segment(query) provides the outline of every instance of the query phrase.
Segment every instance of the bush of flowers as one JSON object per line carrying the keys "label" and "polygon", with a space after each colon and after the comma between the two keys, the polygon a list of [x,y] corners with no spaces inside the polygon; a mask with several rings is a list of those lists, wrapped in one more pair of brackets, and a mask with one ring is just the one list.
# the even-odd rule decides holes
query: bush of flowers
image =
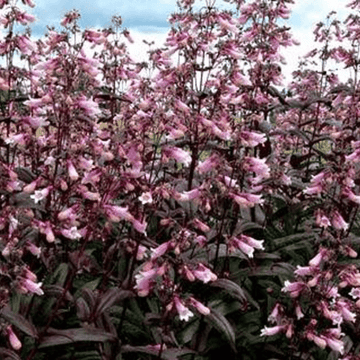
{"label": "bush of flowers", "polygon": [[[4,35],[0,47],[3,64],[0,70],[0,358],[13,360],[70,359],[168,359],[211,360],[223,356],[239,359],[359,359],[360,311],[359,235],[360,175],[359,91],[358,82],[359,59],[360,1],[350,2],[351,15],[342,24],[330,14],[326,24],[320,22],[313,33],[320,46],[305,56],[288,89],[278,90],[283,85],[281,49],[298,44],[282,20],[289,18],[292,0],[227,0],[227,10],[210,0],[198,5],[192,0],[180,0],[177,13],[170,15],[171,28],[163,48],[150,50],[148,63],[136,63],[129,55],[126,44],[134,41],[119,17],[114,17],[110,29],[80,29],[76,9],[64,15],[61,32],[51,27],[42,39],[32,40],[30,31],[20,29],[36,20],[25,8],[36,6],[29,0],[2,0],[0,21]],[[353,76],[343,83],[328,65],[331,59],[352,70]]]}

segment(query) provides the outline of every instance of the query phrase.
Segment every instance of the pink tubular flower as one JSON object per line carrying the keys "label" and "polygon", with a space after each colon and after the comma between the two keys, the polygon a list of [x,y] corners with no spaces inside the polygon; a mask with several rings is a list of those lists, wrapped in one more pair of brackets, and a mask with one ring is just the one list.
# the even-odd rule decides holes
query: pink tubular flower
{"label": "pink tubular flower", "polygon": [[214,154],[202,162],[201,161],[197,167],[197,171],[201,174],[207,173],[208,172],[212,170],[219,165],[220,161],[217,155],[215,154]]}
{"label": "pink tubular flower", "polygon": [[82,236],[80,232],[78,230],[76,226],[74,226],[69,229],[62,229],[61,231],[62,235],[69,239],[73,240],[80,239]]}
{"label": "pink tubular flower", "polygon": [[104,205],[103,207],[108,218],[111,222],[119,222],[122,220],[126,220],[131,222],[135,220],[133,216],[129,213],[128,208],[129,207],[122,207],[114,205]]}
{"label": "pink tubular flower", "polygon": [[320,248],[319,253],[313,258],[309,261],[309,265],[313,267],[318,267],[323,259],[328,255],[328,249],[324,248]]}
{"label": "pink tubular flower", "polygon": [[257,195],[245,193],[241,193],[237,194],[233,193],[230,193],[229,196],[242,208],[254,207],[256,203],[257,204],[262,204],[263,200],[261,199],[261,195]]}
{"label": "pink tubular flower", "polygon": [[259,134],[254,132],[246,131],[241,131],[240,136],[240,140],[243,145],[249,147],[254,147],[265,142],[266,140],[266,136],[263,134]]}
{"label": "pink tubular flower", "polygon": [[69,176],[72,181],[76,181],[79,177],[79,175],[76,170],[71,160],[68,160],[67,163],[67,165]]}
{"label": "pink tubular flower", "polygon": [[299,296],[302,291],[306,288],[306,284],[302,282],[296,282],[290,283],[289,281],[285,281],[284,286],[281,291],[286,292],[288,292],[290,296],[291,297],[295,298]]}
{"label": "pink tubular flower", "polygon": [[36,204],[47,197],[52,187],[48,187],[41,190],[37,190],[34,195],[30,195],[30,198],[32,198]]}
{"label": "pink tubular flower", "polygon": [[190,304],[190,305],[194,307],[200,314],[205,315],[205,316],[210,314],[210,309],[197,300],[192,297],[189,298]]}
{"label": "pink tubular flower", "polygon": [[137,294],[141,297],[144,297],[148,295],[153,285],[155,278],[158,274],[157,273],[157,269],[153,268],[147,271],[140,271],[139,274],[135,275],[136,283],[135,287],[133,287],[137,290]]}
{"label": "pink tubular flower", "polygon": [[6,329],[6,330],[11,347],[16,351],[21,349],[22,345],[20,341],[12,329],[11,325],[9,325]]}
{"label": "pink tubular flower", "polygon": [[280,332],[284,331],[287,327],[286,325],[276,325],[278,326],[270,327],[269,328],[265,326],[264,329],[261,330],[261,332],[260,336],[271,336],[279,333]]}
{"label": "pink tubular flower", "polygon": [[34,293],[38,295],[43,295],[44,293],[42,289],[41,290],[42,282],[36,283],[30,279],[23,279],[25,280],[21,281],[21,287],[26,290],[24,291],[27,292]]}
{"label": "pink tubular flower", "polygon": [[185,165],[185,166],[189,166],[192,160],[191,156],[188,152],[176,147],[167,147],[163,149],[163,152],[166,158],[172,158],[176,160],[176,161]]}
{"label": "pink tubular flower", "polygon": [[177,311],[179,315],[180,320],[188,321],[190,317],[192,317],[194,314],[186,307],[184,305],[178,296],[175,296],[174,299],[174,303]]}
{"label": "pink tubular flower", "polygon": [[349,224],[345,222],[345,221],[341,215],[337,210],[335,210],[332,215],[332,217],[331,222],[334,228],[338,230],[347,230],[349,226]]}
{"label": "pink tubular flower", "polygon": [[157,248],[153,249],[152,248],[151,256],[151,260],[154,260],[163,255],[172,247],[172,245],[171,241],[168,241],[158,246]]}
{"label": "pink tubular flower", "polygon": [[216,281],[217,279],[217,275],[213,273],[210,269],[206,268],[203,264],[198,264],[198,265],[197,269],[192,271],[195,277],[205,283],[207,283],[211,281]]}

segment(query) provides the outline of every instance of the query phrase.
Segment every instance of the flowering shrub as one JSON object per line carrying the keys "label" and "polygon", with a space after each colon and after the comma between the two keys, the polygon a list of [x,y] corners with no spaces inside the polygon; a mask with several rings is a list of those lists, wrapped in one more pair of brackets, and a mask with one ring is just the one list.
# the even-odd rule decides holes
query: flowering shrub
{"label": "flowering shrub", "polygon": [[[360,356],[357,341],[359,333],[360,275],[356,260],[358,248],[359,163],[357,69],[357,16],[353,14],[345,21],[345,31],[336,19],[315,29],[316,40],[325,45],[307,55],[308,59],[318,55],[322,64],[320,73],[301,64],[287,93],[276,90],[282,84],[280,48],[296,44],[287,28],[277,22],[289,17],[291,0],[228,1],[230,10],[220,10],[209,0],[197,11],[193,1],[179,1],[179,11],[169,18],[171,26],[164,48],[149,51],[149,64],[138,64],[130,58],[123,40],[132,42],[130,31],[121,29],[121,17],[114,17],[112,29],[80,31],[77,21],[81,15],[74,9],[61,21],[62,33],[50,28],[45,38],[33,42],[28,34],[15,34],[16,24],[25,25],[36,20],[11,1],[0,2],[6,12],[0,22],[7,32],[0,49],[7,66],[0,71],[1,106],[0,129],[0,239],[1,261],[0,306],[0,354],[6,359],[46,359],[53,356],[59,359],[211,359],[223,356],[246,359],[355,359]],[[354,78],[344,84],[325,66],[330,57],[354,69]],[[351,39],[353,48],[330,47],[333,35],[338,40]],[[349,5],[355,12],[359,6],[356,1]],[[145,66],[154,76],[144,75]],[[23,5],[34,6],[33,2],[23,1]]]}

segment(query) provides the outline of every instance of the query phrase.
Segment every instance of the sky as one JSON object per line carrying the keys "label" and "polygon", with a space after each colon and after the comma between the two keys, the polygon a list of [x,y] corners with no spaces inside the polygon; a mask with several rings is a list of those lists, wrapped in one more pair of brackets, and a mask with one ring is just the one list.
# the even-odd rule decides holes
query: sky
{"label": "sky", "polygon": [[[176,0],[122,0],[118,1],[110,0],[61,0],[33,0],[36,5],[33,9],[28,8],[29,12],[37,17],[37,21],[31,27],[34,37],[41,37],[46,31],[47,25],[60,29],[60,22],[66,12],[75,8],[81,12],[80,27],[85,28],[103,28],[111,26],[111,19],[113,15],[120,15],[123,20],[123,27],[128,29],[135,43],[129,47],[130,54],[137,61],[145,61],[148,47],[141,40],[155,41],[155,46],[161,47],[164,43],[169,26],[167,20],[170,14],[176,11]],[[346,0],[295,0],[295,4],[291,5],[292,13],[290,19],[285,22],[292,28],[293,35],[302,45],[289,48],[282,53],[286,57],[287,65],[282,69],[287,81],[291,78],[290,73],[297,68],[299,56],[305,54],[317,46],[312,40],[313,36],[312,32],[316,23],[325,20],[328,13],[333,10],[337,11],[339,19],[344,19],[349,10],[344,6],[349,2]],[[218,0],[216,4],[223,3]],[[200,4],[206,3],[202,0]]]}

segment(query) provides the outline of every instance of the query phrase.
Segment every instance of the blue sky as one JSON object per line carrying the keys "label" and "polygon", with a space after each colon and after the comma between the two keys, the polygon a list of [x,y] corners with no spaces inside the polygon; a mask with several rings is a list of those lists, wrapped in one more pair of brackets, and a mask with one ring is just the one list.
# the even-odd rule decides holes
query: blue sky
{"label": "blue sky", "polygon": [[[84,28],[103,28],[111,25],[111,19],[113,15],[120,15],[123,20],[123,26],[129,29],[136,44],[129,46],[130,54],[139,61],[145,60],[147,48],[143,43],[141,39],[155,40],[155,44],[160,47],[164,42],[169,26],[167,20],[170,14],[176,10],[176,0],[122,0],[118,1],[110,0],[79,0],[75,1],[67,0],[34,0],[36,7],[28,10],[37,17],[37,22],[31,26],[34,37],[42,37],[46,31],[46,25],[52,25],[60,30],[60,22],[66,12],[76,8],[81,14],[80,26]],[[340,17],[344,19],[347,12],[345,5],[349,2],[346,0],[295,0],[295,4],[291,6],[292,11],[291,18],[285,22],[291,27],[295,38],[301,42],[301,46],[285,50],[284,54],[287,60],[288,65],[282,72],[289,77],[291,72],[297,65],[299,56],[307,53],[315,47],[312,32],[315,24],[321,21],[325,21],[326,15],[333,10],[337,11]],[[217,0],[216,6],[224,2]],[[198,1],[200,5],[204,4],[204,0]]]}

